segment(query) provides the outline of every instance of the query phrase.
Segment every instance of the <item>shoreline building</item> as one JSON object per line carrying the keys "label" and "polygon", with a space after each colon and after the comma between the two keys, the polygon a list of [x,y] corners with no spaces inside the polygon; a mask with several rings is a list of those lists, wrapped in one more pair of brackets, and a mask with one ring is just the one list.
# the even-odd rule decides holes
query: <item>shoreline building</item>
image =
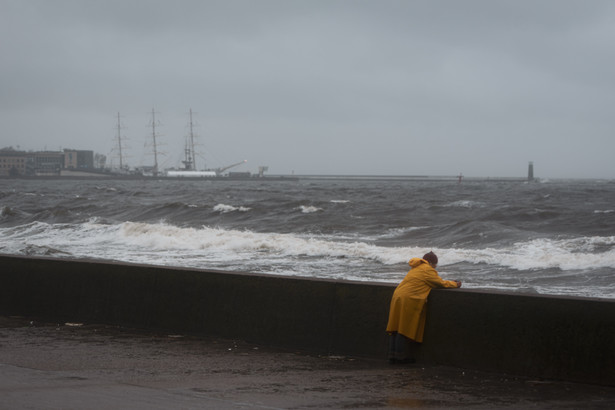
{"label": "shoreline building", "polygon": [[94,151],[82,150],[66,149],[62,151],[27,151],[16,150],[10,147],[0,149],[0,176],[16,177],[21,176],[59,176],[65,170],[97,172],[94,166]]}
{"label": "shoreline building", "polygon": [[94,170],[94,155],[93,151],[84,150],[64,149],[64,159],[65,157],[64,166],[65,169],[86,170]]}
{"label": "shoreline building", "polygon": [[30,167],[28,167],[26,176],[52,176],[59,175],[65,164],[64,153],[55,151],[40,151],[27,154],[32,161],[29,161]]}
{"label": "shoreline building", "polygon": [[27,166],[27,156],[25,151],[18,151],[10,147],[0,149],[0,176],[17,176],[26,174]]}

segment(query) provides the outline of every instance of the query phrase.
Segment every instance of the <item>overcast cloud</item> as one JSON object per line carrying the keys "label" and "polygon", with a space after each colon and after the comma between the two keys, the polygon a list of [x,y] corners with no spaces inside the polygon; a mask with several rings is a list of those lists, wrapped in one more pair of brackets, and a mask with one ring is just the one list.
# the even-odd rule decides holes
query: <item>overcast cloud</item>
{"label": "overcast cloud", "polygon": [[271,174],[327,174],[525,176],[529,160],[534,162],[536,176],[547,178],[615,178],[615,114],[615,2],[608,0],[442,0],[408,1],[177,0],[0,0],[0,126],[0,145],[28,150],[89,149],[108,156],[108,162],[117,163],[117,112],[121,117],[126,159],[131,166],[153,165],[151,142],[151,110],[157,115],[162,167],[180,166],[191,108],[194,112],[199,168],[223,166],[246,159],[248,164],[237,169],[255,172],[259,165],[268,165]]}

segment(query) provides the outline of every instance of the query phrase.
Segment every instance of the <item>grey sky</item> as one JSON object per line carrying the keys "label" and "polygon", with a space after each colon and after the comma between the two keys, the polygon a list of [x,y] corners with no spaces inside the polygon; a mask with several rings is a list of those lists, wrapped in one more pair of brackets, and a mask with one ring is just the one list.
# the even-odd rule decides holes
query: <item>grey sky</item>
{"label": "grey sky", "polygon": [[149,139],[152,108],[158,115],[163,167],[180,166],[190,109],[194,111],[199,156],[197,166],[217,167],[247,159],[248,164],[237,169],[255,172],[259,165],[269,165],[270,173],[416,175],[525,176],[528,162],[534,160],[536,176],[550,178],[615,178],[615,115],[615,2],[608,0],[439,0],[411,1],[229,0],[119,0],[0,0],[0,125],[0,145],[30,150],[69,148],[95,150],[116,163],[116,114],[121,113],[128,163],[132,166],[153,164]]}

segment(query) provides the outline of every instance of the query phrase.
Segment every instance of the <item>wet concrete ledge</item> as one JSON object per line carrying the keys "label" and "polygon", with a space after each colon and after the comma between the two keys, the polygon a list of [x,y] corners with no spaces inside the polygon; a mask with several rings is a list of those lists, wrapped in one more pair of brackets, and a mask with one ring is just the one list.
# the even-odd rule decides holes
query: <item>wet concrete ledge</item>
{"label": "wet concrete ledge", "polygon": [[[274,346],[295,348],[322,353],[386,358],[388,338],[384,331],[394,284],[323,280],[106,262],[0,255],[0,314],[26,316],[61,322],[102,323],[238,339]],[[458,289],[433,291],[430,297],[425,340],[418,353],[419,362],[537,377],[615,386],[615,301],[597,299],[509,294]]]}

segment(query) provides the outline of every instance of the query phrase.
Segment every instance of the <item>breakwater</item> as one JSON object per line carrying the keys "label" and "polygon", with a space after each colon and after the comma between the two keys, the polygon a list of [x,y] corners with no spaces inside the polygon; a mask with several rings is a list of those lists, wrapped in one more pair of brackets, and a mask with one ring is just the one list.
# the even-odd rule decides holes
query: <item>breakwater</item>
{"label": "breakwater", "polygon": [[[257,343],[308,350],[321,353],[386,358],[388,338],[384,331],[390,299],[395,286],[390,284],[311,279],[82,260],[68,260],[0,255],[0,314],[24,316],[62,322],[93,322],[248,340]],[[594,299],[498,293],[458,289],[433,291],[430,296],[425,339],[418,353],[418,361],[521,375],[615,385],[615,301]]]}

